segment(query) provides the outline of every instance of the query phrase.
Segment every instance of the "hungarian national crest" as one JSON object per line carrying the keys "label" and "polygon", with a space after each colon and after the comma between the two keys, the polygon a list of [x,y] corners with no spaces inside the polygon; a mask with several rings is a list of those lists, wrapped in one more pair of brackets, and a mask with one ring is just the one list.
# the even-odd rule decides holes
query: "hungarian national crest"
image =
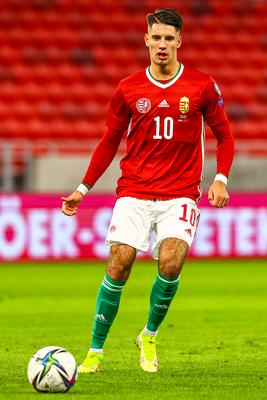
{"label": "hungarian national crest", "polygon": [[143,113],[147,113],[151,108],[151,103],[149,99],[145,98],[140,98],[136,103],[136,107],[139,112],[143,114]]}
{"label": "hungarian national crest", "polygon": [[185,97],[180,98],[179,109],[182,114],[186,114],[189,110],[189,98],[184,96]]}

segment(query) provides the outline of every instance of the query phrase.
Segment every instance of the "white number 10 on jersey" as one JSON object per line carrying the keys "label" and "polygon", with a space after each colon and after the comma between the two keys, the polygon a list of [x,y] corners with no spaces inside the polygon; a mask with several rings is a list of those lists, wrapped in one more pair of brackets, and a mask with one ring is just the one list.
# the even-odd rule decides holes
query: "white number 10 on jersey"
{"label": "white number 10 on jersey", "polygon": [[173,137],[174,123],[173,118],[171,117],[166,117],[164,118],[163,133],[163,137],[162,135],[160,131],[160,116],[158,116],[154,118],[154,120],[156,124],[156,133],[154,134],[153,139],[161,139],[164,137],[166,139],[170,139]]}

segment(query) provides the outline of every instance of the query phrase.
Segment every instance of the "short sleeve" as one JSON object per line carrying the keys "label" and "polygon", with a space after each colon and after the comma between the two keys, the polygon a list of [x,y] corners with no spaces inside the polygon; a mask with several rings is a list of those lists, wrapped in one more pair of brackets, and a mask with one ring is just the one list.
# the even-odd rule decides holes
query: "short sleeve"
{"label": "short sleeve", "polygon": [[224,108],[224,103],[220,89],[216,82],[210,77],[209,80],[204,90],[203,95],[203,113],[205,120],[210,127],[216,126],[228,120]]}
{"label": "short sleeve", "polygon": [[128,128],[128,127],[130,120],[130,113],[125,100],[121,86],[120,84],[117,88],[115,93],[111,101],[108,113],[107,121],[106,124],[109,128],[120,131],[123,131]]}

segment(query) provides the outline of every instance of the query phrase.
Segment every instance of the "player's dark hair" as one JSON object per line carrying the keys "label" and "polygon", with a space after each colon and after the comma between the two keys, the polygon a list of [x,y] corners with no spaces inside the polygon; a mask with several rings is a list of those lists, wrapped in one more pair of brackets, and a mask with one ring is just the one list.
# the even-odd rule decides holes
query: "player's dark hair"
{"label": "player's dark hair", "polygon": [[173,26],[178,30],[176,31],[181,30],[183,24],[183,20],[181,15],[176,11],[171,9],[163,8],[159,8],[161,9],[156,9],[154,12],[147,15],[147,22],[150,29],[154,23],[160,23]]}

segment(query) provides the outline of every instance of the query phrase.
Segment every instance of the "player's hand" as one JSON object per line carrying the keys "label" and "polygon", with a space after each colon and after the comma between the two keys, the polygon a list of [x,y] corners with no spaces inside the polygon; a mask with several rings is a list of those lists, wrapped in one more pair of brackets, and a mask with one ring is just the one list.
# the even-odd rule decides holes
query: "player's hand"
{"label": "player's hand", "polygon": [[68,216],[72,216],[76,214],[78,209],[78,206],[83,199],[83,197],[84,197],[82,193],[78,191],[74,191],[70,196],[66,197],[62,197],[62,202],[63,200],[62,207],[62,213]]}
{"label": "player's hand", "polygon": [[208,199],[210,203],[213,207],[221,208],[225,207],[228,203],[229,199],[229,195],[227,191],[226,186],[223,182],[219,181],[214,181],[210,188],[208,192]]}

